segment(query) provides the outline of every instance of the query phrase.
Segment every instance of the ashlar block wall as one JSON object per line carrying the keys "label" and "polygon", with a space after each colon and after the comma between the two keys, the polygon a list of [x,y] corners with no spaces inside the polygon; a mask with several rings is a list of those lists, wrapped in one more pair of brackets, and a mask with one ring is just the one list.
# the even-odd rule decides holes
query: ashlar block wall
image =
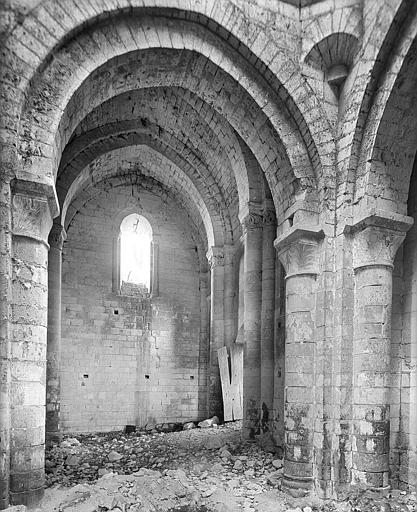
{"label": "ashlar block wall", "polygon": [[106,192],[102,191],[79,211],[69,226],[63,253],[61,398],[62,427],[64,431],[104,431],[121,429],[127,424],[145,425],[160,422],[195,420],[204,415],[205,408],[206,370],[205,347],[200,347],[200,302],[198,257],[195,244],[191,238],[187,220],[176,203],[169,204],[150,192],[139,192],[137,213],[147,216],[159,233],[159,294],[155,298],[148,295],[122,295],[112,290],[114,220],[126,206],[131,193],[130,187],[121,187]]}

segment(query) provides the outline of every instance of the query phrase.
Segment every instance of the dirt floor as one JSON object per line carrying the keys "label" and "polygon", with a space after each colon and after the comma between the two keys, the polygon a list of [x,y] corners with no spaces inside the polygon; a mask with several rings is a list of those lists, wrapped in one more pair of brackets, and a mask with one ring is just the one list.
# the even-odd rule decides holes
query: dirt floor
{"label": "dirt floor", "polygon": [[280,491],[282,472],[282,461],[276,453],[267,453],[254,442],[242,442],[240,436],[241,424],[237,422],[218,427],[166,433],[156,432],[113,433],[96,435],[79,435],[66,438],[61,444],[48,450],[46,463],[48,488],[43,501],[37,511],[48,512],[175,512],[224,512],[241,511],[274,512],[410,512],[417,511],[416,494],[396,491],[383,495],[358,490],[345,497],[344,502],[322,501],[314,497],[292,498]]}

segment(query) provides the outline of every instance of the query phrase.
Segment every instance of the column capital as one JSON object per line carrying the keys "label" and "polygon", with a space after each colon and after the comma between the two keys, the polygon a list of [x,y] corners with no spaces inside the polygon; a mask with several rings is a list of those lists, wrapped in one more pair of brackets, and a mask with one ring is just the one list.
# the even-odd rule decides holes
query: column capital
{"label": "column capital", "polygon": [[243,211],[239,212],[239,219],[241,223],[243,235],[245,235],[248,231],[252,230],[261,229],[263,226],[264,220],[262,206],[253,204],[249,204]]}
{"label": "column capital", "polygon": [[49,232],[48,242],[50,246],[59,250],[62,250],[64,241],[66,240],[67,236],[66,232],[64,228],[61,224],[55,223],[53,223],[50,233]]}
{"label": "column capital", "polygon": [[406,216],[381,210],[373,209],[365,215],[359,218],[355,219],[353,224],[346,226],[345,233],[353,236],[353,269],[357,270],[363,267],[374,266],[380,266],[393,267],[396,253],[413,223],[413,218]]}
{"label": "column capital", "polygon": [[276,216],[275,209],[268,208],[264,208],[262,213],[263,219],[263,224],[266,226],[276,226]]}
{"label": "column capital", "polygon": [[301,224],[293,226],[274,241],[274,246],[278,253],[278,256],[287,274],[287,278],[296,275],[305,274],[316,275],[319,270],[319,246],[320,240],[324,237],[324,233],[319,225],[306,225]]}
{"label": "column capital", "polygon": [[211,247],[210,247],[206,254],[207,259],[209,263],[210,268],[212,269],[219,266],[223,266],[224,264],[225,254],[224,247],[217,246],[213,246]]}
{"label": "column capital", "polygon": [[276,216],[276,212],[274,203],[272,199],[264,199],[262,206],[262,210],[263,222],[264,226],[276,226],[277,221]]}
{"label": "column capital", "polygon": [[46,244],[51,227],[53,218],[58,214],[58,209],[55,190],[53,186],[47,184],[22,180],[13,180],[11,185],[12,191],[12,232],[14,236],[20,236],[34,239]]}

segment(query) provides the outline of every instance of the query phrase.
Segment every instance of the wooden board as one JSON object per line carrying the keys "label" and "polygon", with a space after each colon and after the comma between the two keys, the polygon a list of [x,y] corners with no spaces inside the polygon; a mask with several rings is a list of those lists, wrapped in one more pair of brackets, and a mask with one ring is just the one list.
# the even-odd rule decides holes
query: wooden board
{"label": "wooden board", "polygon": [[231,347],[230,353],[231,367],[229,371],[229,355],[226,347],[223,347],[218,350],[218,358],[221,382],[223,398],[224,416],[224,421],[238,420],[243,418],[243,344],[236,344]]}
{"label": "wooden board", "polygon": [[243,419],[243,348],[244,348],[243,344],[234,344],[231,348],[231,359],[232,381],[232,385],[233,395],[232,402],[233,416],[235,420]]}
{"label": "wooden board", "polygon": [[224,417],[224,421],[230,421],[233,419],[232,402],[232,389],[230,377],[227,348],[222,346],[218,351],[218,358],[220,374],[222,390],[223,399]]}

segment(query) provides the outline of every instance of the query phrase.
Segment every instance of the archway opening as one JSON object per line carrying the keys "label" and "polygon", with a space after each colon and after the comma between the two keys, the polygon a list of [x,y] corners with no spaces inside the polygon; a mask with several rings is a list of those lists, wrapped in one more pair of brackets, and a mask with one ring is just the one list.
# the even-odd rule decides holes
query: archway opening
{"label": "archway opening", "polygon": [[123,219],[120,228],[120,267],[121,285],[127,283],[150,289],[151,265],[151,254],[152,228],[148,220],[143,216],[136,214],[131,214]]}

